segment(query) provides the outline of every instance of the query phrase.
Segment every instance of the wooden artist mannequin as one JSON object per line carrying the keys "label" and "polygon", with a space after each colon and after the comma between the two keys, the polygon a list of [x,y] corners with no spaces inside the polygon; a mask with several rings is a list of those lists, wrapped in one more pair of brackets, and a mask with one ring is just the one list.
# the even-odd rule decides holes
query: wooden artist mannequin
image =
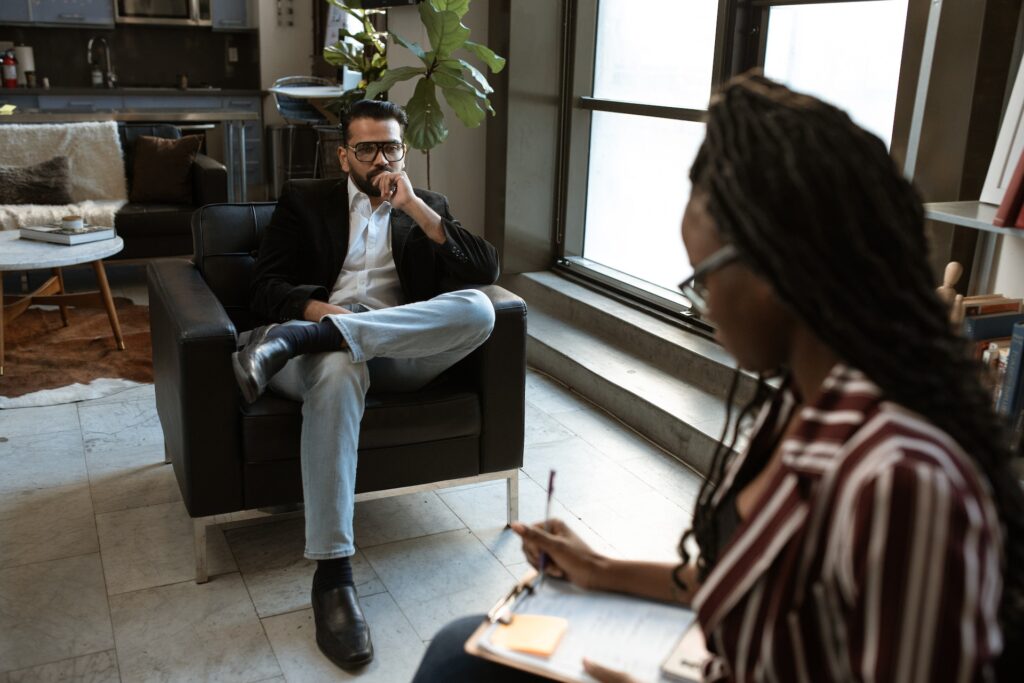
{"label": "wooden artist mannequin", "polygon": [[947,265],[944,271],[943,282],[935,291],[950,309],[950,321],[955,324],[962,323],[964,315],[963,295],[956,293],[955,286],[963,275],[963,266],[959,262],[951,261]]}

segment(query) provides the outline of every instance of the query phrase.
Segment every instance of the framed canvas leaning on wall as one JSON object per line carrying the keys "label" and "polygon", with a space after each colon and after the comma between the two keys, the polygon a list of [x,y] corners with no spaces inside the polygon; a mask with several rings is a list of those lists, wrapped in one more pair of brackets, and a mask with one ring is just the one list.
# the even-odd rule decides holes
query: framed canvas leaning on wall
{"label": "framed canvas leaning on wall", "polygon": [[1006,110],[1003,116],[995,148],[980,199],[983,202],[999,205],[1009,184],[1019,159],[1024,152],[1024,60],[1017,73]]}

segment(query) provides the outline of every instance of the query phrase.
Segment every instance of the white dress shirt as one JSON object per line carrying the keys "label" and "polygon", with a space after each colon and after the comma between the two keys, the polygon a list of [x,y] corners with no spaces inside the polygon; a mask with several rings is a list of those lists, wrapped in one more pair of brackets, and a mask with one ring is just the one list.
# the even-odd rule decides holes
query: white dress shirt
{"label": "white dress shirt", "polygon": [[349,231],[347,255],[329,298],[329,303],[341,306],[358,303],[372,310],[403,304],[403,296],[392,252],[390,221],[391,204],[385,200],[373,211],[368,195],[359,190],[349,177],[348,182],[349,212]]}

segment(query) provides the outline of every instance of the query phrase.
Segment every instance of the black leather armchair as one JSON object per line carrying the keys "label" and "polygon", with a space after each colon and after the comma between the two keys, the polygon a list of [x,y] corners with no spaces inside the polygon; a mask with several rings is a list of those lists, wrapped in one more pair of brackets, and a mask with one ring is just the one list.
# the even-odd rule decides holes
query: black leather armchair
{"label": "black leather armchair", "polygon": [[[258,516],[258,509],[302,501],[299,455],[301,405],[268,392],[252,405],[244,404],[232,372],[230,356],[237,346],[237,333],[258,324],[248,309],[249,285],[260,237],[273,212],[274,203],[212,205],[197,210],[192,219],[195,247],[195,263],[178,259],[155,261],[147,265],[156,399],[168,460],[172,464],[187,510],[195,522],[197,582],[206,581],[206,526]],[[518,469],[522,464],[524,428],[526,308],[522,299],[496,285],[479,288],[495,303],[496,325],[488,342],[424,389],[411,393],[369,393],[361,428],[356,500],[493,479],[507,479],[509,522],[518,516]]]}
{"label": "black leather armchair", "polygon": [[[192,164],[192,204],[143,203],[131,202],[123,206],[115,216],[115,228],[125,243],[125,248],[112,259],[134,259],[167,256],[187,256],[193,254],[193,243],[189,217],[199,206],[227,201],[227,173],[224,165],[200,153]],[[132,150],[136,138],[141,135],[177,139],[181,137],[180,129],[170,124],[120,124],[119,129],[129,187],[132,181],[133,161]]]}

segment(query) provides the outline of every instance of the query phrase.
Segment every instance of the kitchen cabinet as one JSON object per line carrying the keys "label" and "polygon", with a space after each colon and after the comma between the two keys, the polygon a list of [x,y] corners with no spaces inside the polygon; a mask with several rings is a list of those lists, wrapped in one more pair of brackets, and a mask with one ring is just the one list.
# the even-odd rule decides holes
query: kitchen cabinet
{"label": "kitchen cabinet", "polygon": [[256,3],[251,0],[211,0],[211,10],[212,30],[217,31],[236,31],[254,29],[258,27],[258,8]]}
{"label": "kitchen cabinet", "polygon": [[30,0],[31,19],[32,23],[69,26],[97,26],[114,27],[114,19],[113,0]]}
{"label": "kitchen cabinet", "polygon": [[30,21],[29,0],[3,0],[0,4],[0,22],[7,23],[27,23]]}

